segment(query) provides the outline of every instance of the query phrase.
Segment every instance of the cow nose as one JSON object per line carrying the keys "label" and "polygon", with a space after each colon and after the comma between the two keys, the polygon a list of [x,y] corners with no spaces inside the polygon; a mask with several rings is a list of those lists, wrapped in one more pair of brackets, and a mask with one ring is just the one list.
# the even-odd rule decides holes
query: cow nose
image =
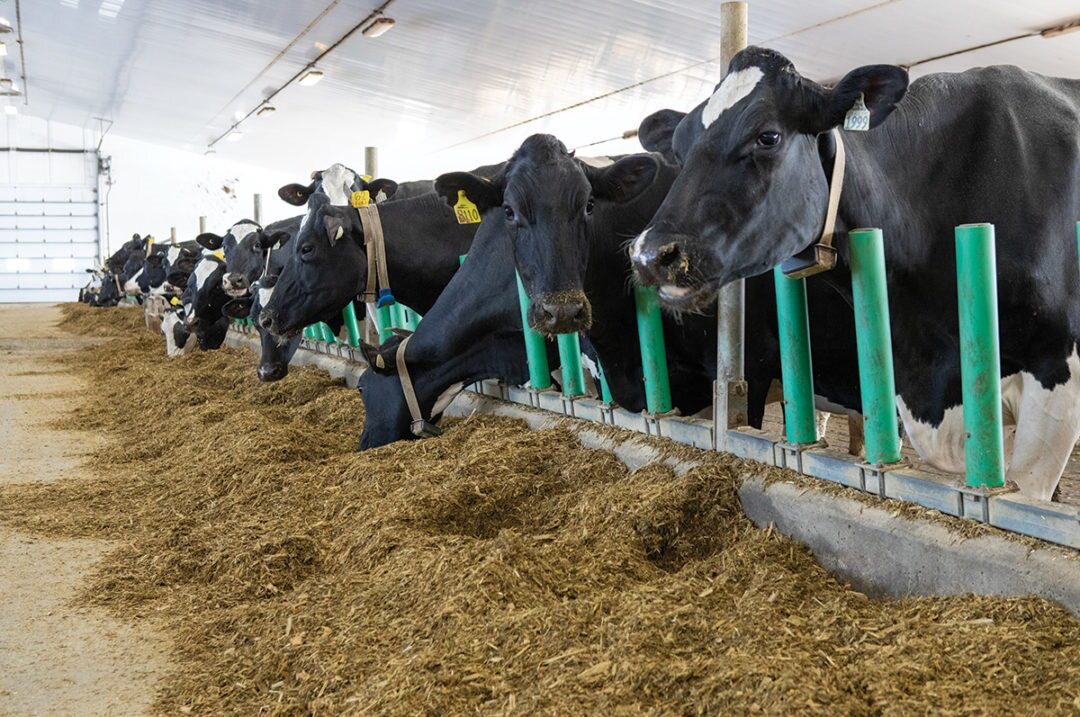
{"label": "cow nose", "polygon": [[273,364],[262,364],[258,366],[257,373],[258,379],[263,382],[272,382],[280,380],[287,375],[287,365],[279,363]]}
{"label": "cow nose", "polygon": [[644,284],[674,284],[679,277],[687,274],[690,268],[689,258],[678,239],[671,238],[666,241],[651,241],[635,247],[631,255],[633,268],[640,282]]}
{"label": "cow nose", "polygon": [[263,308],[259,315],[259,324],[266,330],[273,332],[275,316],[269,309]]}
{"label": "cow nose", "polygon": [[580,301],[564,301],[562,302],[542,302],[541,307],[541,321],[543,330],[550,334],[576,332],[584,328],[586,313],[584,303]]}

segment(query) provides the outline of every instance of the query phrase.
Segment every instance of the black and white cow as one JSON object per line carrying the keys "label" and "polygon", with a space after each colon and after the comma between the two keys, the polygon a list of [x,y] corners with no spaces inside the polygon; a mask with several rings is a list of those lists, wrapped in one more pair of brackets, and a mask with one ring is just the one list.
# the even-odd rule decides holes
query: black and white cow
{"label": "black and white cow", "polygon": [[[1080,283],[1077,276],[1075,222],[1080,216],[1080,81],[1044,77],[1013,67],[987,67],[956,74],[929,75],[911,84],[902,68],[877,64],[852,70],[832,90],[806,79],[780,53],[756,47],[738,53],[712,96],[679,121],[672,150],[684,168],[650,227],[633,242],[632,259],[640,280],[659,286],[662,299],[672,308],[688,311],[712,301],[718,288],[734,280],[759,274],[808,248],[823,228],[836,143],[833,133],[861,95],[870,114],[869,132],[842,134],[848,159],[837,224],[838,268],[821,276],[849,302],[851,297],[846,230],[876,225],[884,228],[899,412],[911,443],[923,458],[941,470],[963,471],[963,438],[953,227],[972,221],[996,224],[1003,406],[1006,423],[1007,477],[1029,496],[1050,499],[1080,432]],[[811,322],[834,321],[836,317],[814,311]]]}

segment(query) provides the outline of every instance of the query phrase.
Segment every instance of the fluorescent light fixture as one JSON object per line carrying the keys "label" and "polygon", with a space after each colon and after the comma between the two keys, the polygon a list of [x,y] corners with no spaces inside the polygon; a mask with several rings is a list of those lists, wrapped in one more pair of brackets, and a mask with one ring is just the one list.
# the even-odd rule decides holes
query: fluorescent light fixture
{"label": "fluorescent light fixture", "polygon": [[272,113],[276,111],[276,107],[268,104],[261,107],[257,112],[257,116],[263,116],[261,115]]}
{"label": "fluorescent light fixture", "polygon": [[2,57],[7,56],[8,52],[6,44],[2,42],[0,42],[0,57]]}
{"label": "fluorescent light fixture", "polygon": [[74,9],[78,9],[81,0],[60,0],[60,4],[65,7],[73,8]]}
{"label": "fluorescent light fixture", "polygon": [[298,84],[302,86],[313,86],[323,79],[324,74],[321,70],[311,69],[298,80]]}
{"label": "fluorescent light fixture", "polygon": [[101,4],[99,7],[98,14],[103,17],[110,19],[116,18],[124,4],[125,0],[102,0]]}
{"label": "fluorescent light fixture", "polygon": [[12,27],[10,21],[4,17],[0,17],[0,33],[7,33],[12,31]]}
{"label": "fluorescent light fixture", "polygon": [[16,115],[18,111],[17,106],[10,104],[6,104],[8,105],[4,105],[4,113],[7,115]]}
{"label": "fluorescent light fixture", "polygon": [[225,140],[232,142],[237,142],[243,138],[243,133],[238,130],[234,130],[227,135],[226,136]]}
{"label": "fluorescent light fixture", "polygon": [[1080,31],[1080,20],[1074,20],[1074,21],[1055,27],[1042,30],[1040,34],[1044,38],[1051,38],[1077,31]]}
{"label": "fluorescent light fixture", "polygon": [[373,20],[369,25],[362,29],[362,34],[367,37],[373,38],[381,36],[391,29],[395,24],[395,20],[388,17],[380,16]]}

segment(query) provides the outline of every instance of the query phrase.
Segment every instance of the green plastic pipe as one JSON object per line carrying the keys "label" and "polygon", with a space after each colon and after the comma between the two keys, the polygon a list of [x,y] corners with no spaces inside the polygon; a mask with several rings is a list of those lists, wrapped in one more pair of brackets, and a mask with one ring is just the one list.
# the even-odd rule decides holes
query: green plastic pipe
{"label": "green plastic pipe", "polygon": [[580,339],[578,333],[568,333],[566,334],[558,334],[556,338],[559,350],[563,396],[573,397],[584,395],[584,376],[581,357]]}
{"label": "green plastic pipe", "polygon": [[337,338],[329,325],[324,322],[320,322],[317,326],[319,337],[322,341],[330,343],[337,343]]}
{"label": "green plastic pipe", "polygon": [[647,410],[653,414],[670,412],[673,408],[671,398],[667,360],[660,306],[656,287],[649,287],[634,285],[634,294],[639,342],[643,371]]}
{"label": "green plastic pipe", "polygon": [[391,309],[390,305],[375,309],[376,325],[380,343],[385,342],[392,334],[391,329],[393,325]]}
{"label": "green plastic pipe", "polygon": [[784,403],[784,416],[786,440],[791,444],[807,444],[817,441],[815,419],[812,365],[809,337],[809,324],[805,280],[786,277],[779,266],[774,268],[774,280],[776,292]]}
{"label": "green plastic pipe", "polygon": [[601,399],[603,403],[609,405],[613,403],[613,399],[611,393],[602,364],[597,360],[597,368],[599,376]]}
{"label": "green plastic pipe", "polygon": [[882,230],[877,228],[855,229],[849,233],[853,295],[862,408],[865,424],[865,446],[867,462],[874,465],[890,464],[900,461],[901,445],[899,435],[895,400],[896,396],[891,336],[891,326],[887,290]]}
{"label": "green plastic pipe", "polygon": [[1076,226],[1077,230],[1078,257],[1079,260],[1080,258],[1080,221],[1078,221]]}
{"label": "green plastic pipe", "polygon": [[994,226],[986,223],[957,226],[955,232],[963,411],[965,434],[965,470],[967,485],[974,487],[1001,487],[1004,483],[1004,461],[1000,383],[1000,363]]}
{"label": "green plastic pipe", "polygon": [[343,318],[345,327],[347,331],[347,337],[348,343],[351,347],[355,347],[359,346],[361,335],[358,319],[356,313],[354,304],[350,301],[343,311]]}
{"label": "green plastic pipe", "polygon": [[519,275],[516,278],[525,348],[530,378],[530,384],[533,389],[541,390],[551,388],[551,380],[544,337],[529,326],[527,317],[531,302],[524,287]]}
{"label": "green plastic pipe", "polygon": [[396,328],[405,328],[405,307],[401,304],[396,302],[389,306],[390,314],[392,325]]}
{"label": "green plastic pipe", "polygon": [[310,325],[305,328],[303,334],[304,338],[313,339],[315,338],[315,330],[314,325]]}
{"label": "green plastic pipe", "polygon": [[410,331],[414,332],[417,330],[419,322],[419,315],[413,310],[407,307],[404,307],[404,328]]}

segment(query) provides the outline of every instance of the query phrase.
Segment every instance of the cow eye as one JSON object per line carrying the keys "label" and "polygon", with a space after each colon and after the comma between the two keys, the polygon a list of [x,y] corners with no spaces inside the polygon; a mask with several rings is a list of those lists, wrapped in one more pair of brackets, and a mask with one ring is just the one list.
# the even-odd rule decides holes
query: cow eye
{"label": "cow eye", "polygon": [[504,205],[503,208],[505,216],[508,221],[515,221],[516,217],[516,213],[512,207],[508,205]]}
{"label": "cow eye", "polygon": [[300,249],[301,255],[307,256],[314,252],[315,248],[313,244],[304,244]]}
{"label": "cow eye", "polygon": [[594,198],[590,197],[587,201],[585,207],[585,214],[588,216],[593,214],[595,207],[595,202]]}
{"label": "cow eye", "polygon": [[757,143],[761,146],[768,147],[772,147],[776,146],[780,143],[781,139],[780,133],[773,131],[767,131],[760,134],[757,139]]}

